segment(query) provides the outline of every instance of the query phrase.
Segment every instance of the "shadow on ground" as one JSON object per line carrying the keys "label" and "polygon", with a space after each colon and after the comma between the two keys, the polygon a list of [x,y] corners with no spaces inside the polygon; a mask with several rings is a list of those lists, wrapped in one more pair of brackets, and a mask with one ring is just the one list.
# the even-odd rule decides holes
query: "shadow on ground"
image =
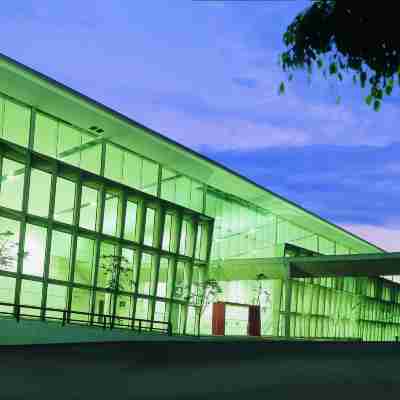
{"label": "shadow on ground", "polygon": [[92,399],[219,399],[297,399],[301,398],[344,399],[396,399],[400,397],[400,344],[313,343],[303,342],[240,342],[211,343],[141,342],[16,346],[0,346],[0,399],[50,399],[55,400]]}

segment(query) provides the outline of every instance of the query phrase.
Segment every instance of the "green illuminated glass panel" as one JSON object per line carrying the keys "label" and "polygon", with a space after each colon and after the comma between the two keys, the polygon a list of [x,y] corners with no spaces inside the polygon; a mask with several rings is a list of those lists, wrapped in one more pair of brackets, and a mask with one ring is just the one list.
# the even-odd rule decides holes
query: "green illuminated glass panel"
{"label": "green illuminated glass panel", "polygon": [[[155,305],[155,309],[154,320],[157,321],[168,321],[167,307],[167,303],[164,301],[156,301]],[[162,328],[165,328],[165,325],[163,325]]]}
{"label": "green illuminated glass panel", "polygon": [[278,243],[282,243],[295,241],[306,237],[311,235],[310,233],[299,227],[288,222],[289,221],[279,220],[277,227],[277,235]]}
{"label": "green illuminated glass panel", "polygon": [[0,264],[0,269],[5,271],[14,272],[17,270],[18,248],[20,228],[20,223],[16,221],[1,217],[0,218],[0,245],[2,249],[2,256],[6,256],[11,258],[7,262],[3,261]]}
{"label": "green illuminated glass panel", "polygon": [[[67,293],[67,287],[59,285],[52,284],[48,284],[47,293],[46,308],[50,308],[63,310],[66,309]],[[63,311],[52,311],[46,310],[46,317],[55,318],[59,319],[63,317]]]}
{"label": "green illuminated glass panel", "polygon": [[135,267],[134,269],[136,253],[133,249],[123,248],[122,251],[122,256],[124,260],[124,270],[120,272],[119,286],[119,290],[129,292],[133,292],[135,289],[135,278],[136,280],[135,271]]}
{"label": "green illuminated glass panel", "polygon": [[139,283],[138,292],[141,294],[145,294],[149,295],[151,286],[151,279],[154,273],[153,272],[154,267],[153,258],[152,254],[144,253],[142,255],[140,270]]}
{"label": "green illuminated glass panel", "polygon": [[5,98],[0,95],[0,137],[4,136],[3,135],[3,126],[4,108],[4,104],[6,100]]}
{"label": "green illuminated glass panel", "polygon": [[[21,283],[20,305],[24,305],[37,307],[41,307],[42,295],[42,286],[43,286],[42,282],[33,281],[24,279]],[[36,316],[40,315],[40,310],[27,308],[28,307],[21,307],[21,314],[33,315]]]}
{"label": "green illuminated glass panel", "polygon": [[138,156],[129,152],[125,152],[123,171],[123,183],[133,188],[141,190],[142,182],[142,159]]}
{"label": "green illuminated glass panel", "polygon": [[191,245],[190,247],[191,240],[191,236],[193,233],[193,226],[192,222],[189,221],[184,219],[182,222],[182,226],[180,242],[180,248],[179,253],[183,255],[189,256],[193,255],[191,254]]}
{"label": "green illuminated glass panel", "polygon": [[204,260],[205,258],[205,248],[204,244],[205,240],[205,234],[203,226],[199,223],[197,231],[196,244],[195,258]]}
{"label": "green illuminated glass panel", "polygon": [[60,222],[71,224],[73,223],[74,207],[75,194],[76,184],[66,179],[58,177],[56,185],[56,193],[54,215],[54,219]]}
{"label": "green illuminated glass panel", "polygon": [[189,306],[188,309],[187,317],[186,330],[186,334],[193,335],[195,335],[197,331],[196,320],[196,311],[195,307]]}
{"label": "green illuminated glass panel", "polygon": [[337,243],[336,244],[336,250],[335,254],[338,255],[346,255],[350,254],[348,248]]}
{"label": "green illuminated glass panel", "polygon": [[130,322],[129,320],[124,318],[131,318],[132,310],[132,296],[130,296],[119,294],[117,297],[115,311],[115,322],[123,326],[128,326]]}
{"label": "green illuminated glass panel", "polygon": [[124,151],[121,149],[115,146],[108,144],[106,146],[105,176],[108,178],[118,182],[123,182],[123,175],[124,155]]}
{"label": "green illuminated glass panel", "polygon": [[172,251],[173,244],[172,241],[173,224],[175,217],[171,214],[166,213],[168,214],[165,215],[165,220],[164,227],[162,245],[162,249],[166,251]]}
{"label": "green illuminated glass panel", "polygon": [[200,267],[194,264],[193,268],[192,277],[191,288],[192,302],[196,304],[200,304],[201,286],[202,278],[201,274],[202,272]]}
{"label": "green illuminated glass panel", "polygon": [[143,158],[142,181],[142,191],[153,195],[157,195],[158,177],[158,173],[159,165]]}
{"label": "green illuminated glass panel", "polygon": [[319,252],[323,254],[330,255],[336,254],[335,253],[335,246],[334,242],[331,241],[322,237],[319,237]]}
{"label": "green illuminated glass panel", "polygon": [[317,235],[309,235],[307,237],[295,240],[290,243],[292,243],[298,246],[311,251],[318,252],[318,239]]}
{"label": "green illuminated glass panel", "polygon": [[95,300],[94,313],[99,315],[94,316],[94,322],[103,325],[109,321],[108,315],[112,314],[113,304],[113,297],[110,293],[106,293],[103,291],[96,290],[95,293]]}
{"label": "green illuminated glass panel", "polygon": [[136,230],[137,212],[137,203],[129,201],[127,203],[125,220],[124,235],[124,239],[133,241],[136,239],[135,234]]}
{"label": "green illuminated glass panel", "polygon": [[206,207],[205,214],[211,217],[215,218],[217,214],[217,206],[218,200],[216,196],[212,193],[208,189],[206,193]]}
{"label": "green illuminated glass panel", "polygon": [[72,312],[74,311],[84,313],[91,313],[91,297],[92,291],[90,290],[78,288],[72,288],[71,315],[71,320],[82,321],[88,321],[90,316],[76,313]]}
{"label": "green illuminated glass panel", "polygon": [[167,290],[170,284],[171,276],[171,272],[170,263],[169,259],[162,257],[160,261],[158,277],[158,282],[157,286],[156,295],[158,297],[167,297]]}
{"label": "green illuminated glass panel", "polygon": [[35,128],[34,143],[34,150],[40,153],[53,157],[57,157],[58,131],[58,122],[55,120],[43,114],[37,113],[36,116]]}
{"label": "green illuminated glass panel", "polygon": [[52,234],[51,252],[50,257],[49,274],[49,278],[57,280],[67,281],[69,277],[70,254],[71,244],[71,235],[67,233],[57,231],[53,231]]}
{"label": "green illuminated glass panel", "polygon": [[22,201],[24,181],[25,167],[23,164],[15,162],[15,161],[4,158],[3,157],[2,162],[0,188],[0,205],[4,207],[17,210],[21,210],[22,206]]}
{"label": "green illuminated glass panel", "polygon": [[80,150],[82,142],[81,137],[81,133],[75,128],[71,126],[61,123],[59,126],[59,136],[57,153],[57,157],[65,162],[79,167],[81,159],[81,155]]}
{"label": "green illuminated glass panel", "polygon": [[203,212],[203,205],[204,189],[204,185],[196,181],[192,180],[191,185],[190,206],[190,208],[198,212]]}
{"label": "green illuminated glass panel", "polygon": [[95,230],[96,226],[97,213],[99,192],[95,189],[90,188],[86,186],[82,186],[81,208],[80,213],[80,226],[87,229],[91,230]]}
{"label": "green illuminated glass panel", "polygon": [[190,179],[184,176],[181,176],[176,179],[176,203],[185,207],[189,207],[190,205],[191,186],[191,182]]}
{"label": "green illuminated glass panel", "polygon": [[146,210],[145,232],[144,237],[144,244],[152,247],[154,240],[155,217],[156,212],[154,209],[147,207]]}
{"label": "green illuminated glass panel", "polygon": [[[143,319],[147,320],[148,318],[149,306],[149,302],[147,299],[139,298],[138,297],[136,305],[136,309],[135,318],[138,319]],[[142,326],[143,328],[143,323]]]}
{"label": "green illuminated glass panel", "polygon": [[166,168],[162,168],[161,194],[161,198],[162,198],[171,202],[175,203],[176,201],[176,185],[177,173],[173,171]]}
{"label": "green illuminated glass panel", "polygon": [[170,318],[172,326],[172,329],[173,333],[176,333],[183,334],[184,318],[185,313],[183,311],[183,307],[181,304],[175,303],[171,303],[171,309]]}
{"label": "green illuminated glass panel", "polygon": [[74,278],[74,282],[86,285],[93,285],[94,265],[94,256],[95,244],[94,240],[89,239],[82,237],[78,237],[77,242],[76,258],[75,267]]}
{"label": "green illuminated glass panel", "polygon": [[179,300],[183,300],[189,289],[189,281],[188,270],[189,269],[185,268],[185,263],[181,261],[179,261],[176,268],[175,287],[173,297],[175,299]]}
{"label": "green illuminated glass panel", "polygon": [[48,217],[50,197],[51,175],[36,169],[31,170],[29,197],[28,210],[29,213],[44,217]]}
{"label": "green illuminated glass panel", "polygon": [[99,269],[97,275],[97,287],[104,288],[113,289],[113,290],[117,288],[116,279],[118,272],[119,265],[117,259],[110,256],[115,256],[118,254],[116,253],[117,249],[115,245],[103,242],[101,243],[100,258]]}
{"label": "green illuminated glass panel", "polygon": [[35,225],[27,224],[26,228],[25,241],[25,248],[26,256],[23,261],[23,274],[38,276],[43,276],[44,268],[45,249],[46,245],[46,239],[47,233],[45,228]]}
{"label": "green illuminated glass panel", "polygon": [[[16,279],[11,277],[1,276],[0,274],[0,302],[9,303],[14,303],[15,289]],[[8,306],[0,306],[0,311],[3,312],[8,312],[12,313],[13,311],[12,307]]]}
{"label": "green illuminated glass panel", "polygon": [[25,147],[27,147],[28,143],[29,136],[30,118],[30,109],[28,108],[8,100],[6,100],[4,105],[3,126],[3,138],[9,141]]}
{"label": "green illuminated glass panel", "polygon": [[118,218],[118,212],[119,198],[117,195],[110,193],[106,193],[105,205],[104,212],[103,233],[114,236],[117,234]]}
{"label": "green illuminated glass panel", "polygon": [[101,158],[101,143],[95,144],[91,144],[95,139],[89,136],[82,135],[82,144],[80,168],[91,172],[96,174],[100,174]]}

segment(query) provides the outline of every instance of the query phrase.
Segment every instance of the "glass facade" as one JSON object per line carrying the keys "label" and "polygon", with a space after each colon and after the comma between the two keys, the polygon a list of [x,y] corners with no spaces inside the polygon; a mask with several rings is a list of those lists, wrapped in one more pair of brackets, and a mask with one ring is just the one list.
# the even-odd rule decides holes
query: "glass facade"
{"label": "glass facade", "polygon": [[[0,190],[0,219],[3,244],[10,243],[7,255],[11,257],[12,262],[0,265],[0,302],[20,305],[22,314],[48,319],[61,318],[63,313],[54,309],[70,311],[71,321],[86,323],[103,321],[102,316],[111,315],[121,325],[129,325],[124,318],[140,318],[153,321],[174,322],[173,331],[184,333],[186,320],[180,315],[186,315],[190,302],[188,297],[174,297],[178,265],[184,264],[188,274],[194,268],[206,269],[209,258],[213,219],[184,207],[191,204],[174,204],[157,197],[160,166],[156,163],[105,142],[100,143],[88,133],[9,99],[1,97]],[[41,307],[47,311],[32,309],[25,306]],[[1,306],[3,311],[10,311],[8,306]]]}
{"label": "glass facade", "polygon": [[[230,259],[289,257],[297,254],[286,250],[290,247],[312,254],[331,255],[356,254],[362,250],[348,244],[345,235],[338,241],[286,220],[274,206],[262,207],[209,185],[205,179],[194,179],[158,162],[95,134],[28,106],[3,94],[0,99],[0,219],[2,238],[16,244],[8,249],[12,261],[0,267],[0,302],[19,304],[24,312],[48,319],[60,317],[60,312],[33,310],[22,306],[67,310],[75,321],[85,323],[102,322],[105,315],[112,315],[122,325],[127,324],[125,318],[142,318],[155,326],[157,321],[171,322],[174,333],[199,334],[211,334],[212,302],[203,303],[206,283],[214,278],[222,289],[217,300],[231,304],[227,309],[226,334],[247,334],[248,305],[261,305],[261,335],[306,337],[361,338],[368,340],[392,339],[400,333],[400,307],[399,284],[383,278],[311,278],[283,280],[260,280],[255,276],[240,277],[235,271],[221,267],[222,261]],[[0,310],[9,310],[9,306],[1,305]]]}

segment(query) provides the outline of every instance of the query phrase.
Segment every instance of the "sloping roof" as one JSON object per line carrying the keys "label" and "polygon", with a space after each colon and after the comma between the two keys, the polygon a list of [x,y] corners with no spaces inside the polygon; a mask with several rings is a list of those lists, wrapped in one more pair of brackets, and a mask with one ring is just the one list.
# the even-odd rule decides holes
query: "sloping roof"
{"label": "sloping roof", "polygon": [[104,134],[110,141],[123,146],[154,160],[181,173],[228,193],[242,198],[247,201],[264,208],[302,227],[359,252],[372,253],[385,251],[378,247],[335,225],[311,212],[246,178],[218,163],[158,133],[90,98],[0,53],[0,91],[18,99],[40,110],[58,117],[84,129],[94,125],[104,129]]}
{"label": "sloping roof", "polygon": [[255,280],[259,274],[263,274],[266,279],[284,279],[290,277],[298,278],[311,277],[336,277],[340,276],[357,277],[374,277],[400,275],[400,252],[395,253],[389,253],[346,255],[328,256],[298,257],[253,258],[248,258],[226,259],[222,261],[218,261],[218,268],[212,269],[211,270],[215,277],[224,280]]}
{"label": "sloping roof", "polygon": [[394,253],[370,254],[364,254],[341,256],[329,256],[307,257],[301,257],[289,259],[290,265],[290,275],[293,277],[298,277],[317,276],[321,277],[328,276],[350,276],[354,277],[361,276],[367,276],[372,277],[385,276],[400,275],[400,252]]}

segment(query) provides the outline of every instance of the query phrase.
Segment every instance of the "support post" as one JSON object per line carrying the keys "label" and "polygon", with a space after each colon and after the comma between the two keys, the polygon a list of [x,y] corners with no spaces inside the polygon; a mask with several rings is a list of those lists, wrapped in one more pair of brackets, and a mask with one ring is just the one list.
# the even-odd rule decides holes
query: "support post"
{"label": "support post", "polygon": [[290,276],[291,276],[290,269],[290,262],[286,263],[287,269],[287,276],[285,280],[285,323],[284,334],[285,338],[289,338],[290,336],[290,316],[291,302],[292,288]]}

